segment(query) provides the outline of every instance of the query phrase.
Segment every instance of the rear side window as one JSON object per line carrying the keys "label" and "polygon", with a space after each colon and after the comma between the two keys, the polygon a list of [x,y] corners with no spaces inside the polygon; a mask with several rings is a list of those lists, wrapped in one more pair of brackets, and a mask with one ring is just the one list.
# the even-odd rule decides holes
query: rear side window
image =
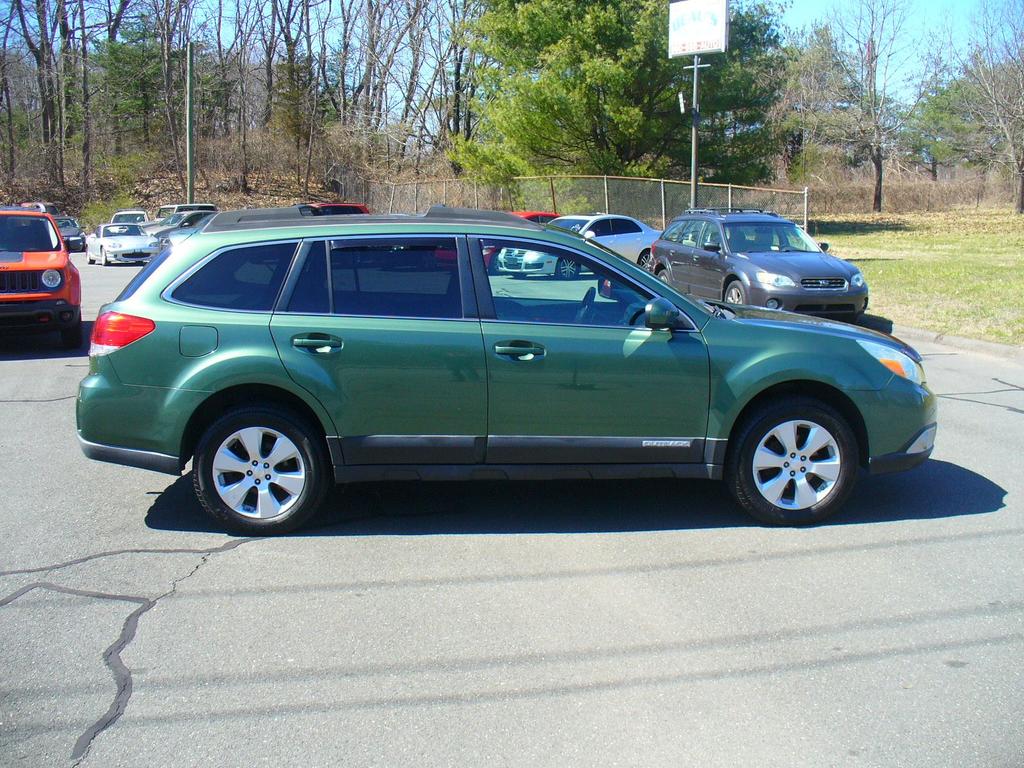
{"label": "rear side window", "polygon": [[607,219],[601,219],[592,223],[588,228],[589,231],[593,231],[596,237],[613,235],[611,220]]}
{"label": "rear side window", "polygon": [[230,249],[216,256],[174,289],[171,297],[177,301],[197,306],[242,311],[270,311],[273,307],[290,265],[296,246],[295,242],[283,242],[248,246]]}
{"label": "rear side window", "polygon": [[440,238],[382,243],[331,241],[325,253],[315,244],[306,260],[289,304],[288,311],[315,313],[325,311],[338,315],[431,318],[461,318],[463,314],[460,287],[458,250],[454,239]]}
{"label": "rear side window", "polygon": [[627,219],[612,219],[612,233],[615,235],[640,233],[642,230],[637,224]]}

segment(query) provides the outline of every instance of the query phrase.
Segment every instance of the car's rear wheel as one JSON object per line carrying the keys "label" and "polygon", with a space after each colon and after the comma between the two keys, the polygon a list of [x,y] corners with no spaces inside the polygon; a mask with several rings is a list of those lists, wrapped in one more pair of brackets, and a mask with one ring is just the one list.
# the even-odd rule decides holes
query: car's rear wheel
{"label": "car's rear wheel", "polygon": [[235,531],[263,535],[285,533],[305,523],[318,509],[330,484],[330,466],[321,435],[314,427],[290,411],[271,406],[233,409],[218,419],[205,430],[196,447],[193,474],[194,489],[203,508],[216,519]]}
{"label": "car's rear wheel", "polygon": [[819,522],[839,509],[852,491],[856,478],[858,458],[858,446],[852,429],[839,413],[824,403],[814,399],[795,397],[764,405],[745,420],[732,440],[726,466],[726,482],[736,501],[757,520],[772,525],[795,525]]}
{"label": "car's rear wheel", "polygon": [[662,268],[656,272],[656,277],[663,282],[667,284],[671,284],[671,279],[670,274],[667,268]]}
{"label": "car's rear wheel", "polygon": [[738,280],[734,280],[727,285],[723,295],[723,300],[727,303],[739,305],[743,305],[747,303],[746,293],[743,284]]}
{"label": "car's rear wheel", "polygon": [[638,266],[642,268],[647,269],[649,266],[651,258],[650,250],[645,248],[639,255],[637,262]]}

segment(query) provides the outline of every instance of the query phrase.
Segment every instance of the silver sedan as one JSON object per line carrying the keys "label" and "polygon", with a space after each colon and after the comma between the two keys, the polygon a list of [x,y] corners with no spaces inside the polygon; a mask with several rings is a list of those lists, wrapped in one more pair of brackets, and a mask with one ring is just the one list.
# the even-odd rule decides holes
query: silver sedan
{"label": "silver sedan", "polygon": [[660,231],[639,220],[626,216],[603,214],[563,216],[550,221],[549,225],[573,231],[588,239],[591,239],[644,267],[650,259],[651,244],[660,237]]}

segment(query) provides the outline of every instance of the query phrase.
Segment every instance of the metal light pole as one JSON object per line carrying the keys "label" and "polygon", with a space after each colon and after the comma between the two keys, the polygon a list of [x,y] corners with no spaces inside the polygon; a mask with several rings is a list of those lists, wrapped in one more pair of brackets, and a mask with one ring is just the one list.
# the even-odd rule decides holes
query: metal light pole
{"label": "metal light pole", "polygon": [[[711,65],[700,63],[700,56],[695,55],[692,66],[685,68],[693,70],[693,88],[691,108],[691,156],[690,209],[697,208],[698,176],[698,131],[700,119],[699,100],[699,70]],[[681,112],[685,113],[685,107],[683,95],[679,94]]]}
{"label": "metal light pole", "polygon": [[194,155],[195,151],[193,105],[193,43],[188,41],[187,46],[186,77],[186,168],[187,178],[186,203],[194,203],[194,192],[195,178]]}

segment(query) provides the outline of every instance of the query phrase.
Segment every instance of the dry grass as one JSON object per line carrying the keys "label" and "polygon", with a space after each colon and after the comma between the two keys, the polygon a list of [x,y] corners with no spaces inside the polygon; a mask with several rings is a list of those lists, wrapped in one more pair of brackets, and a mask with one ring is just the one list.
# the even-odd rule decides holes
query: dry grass
{"label": "dry grass", "polygon": [[1002,210],[981,210],[889,215],[832,215],[811,221],[810,230],[817,239],[829,242],[834,254],[858,264],[871,287],[871,312],[902,324],[949,334],[1024,345],[1024,217]]}

